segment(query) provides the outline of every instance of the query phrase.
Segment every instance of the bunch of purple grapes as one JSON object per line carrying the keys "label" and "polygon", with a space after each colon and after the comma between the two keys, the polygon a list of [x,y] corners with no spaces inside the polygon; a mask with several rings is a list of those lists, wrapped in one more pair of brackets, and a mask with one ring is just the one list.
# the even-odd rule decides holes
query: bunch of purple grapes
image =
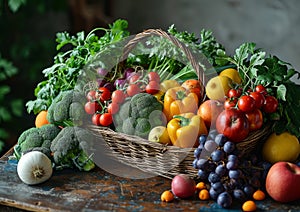
{"label": "bunch of purple grapes", "polygon": [[218,203],[222,208],[228,208],[232,205],[234,198],[242,202],[250,198],[255,191],[261,187],[261,180],[264,179],[270,165],[259,161],[257,156],[253,153],[250,158],[241,157],[240,153],[237,148],[235,143],[228,140],[223,134],[219,134],[212,129],[208,135],[201,135],[199,138],[199,145],[194,152],[195,159],[192,166],[198,170],[198,176],[199,180],[203,181],[210,185],[209,190],[210,197]]}

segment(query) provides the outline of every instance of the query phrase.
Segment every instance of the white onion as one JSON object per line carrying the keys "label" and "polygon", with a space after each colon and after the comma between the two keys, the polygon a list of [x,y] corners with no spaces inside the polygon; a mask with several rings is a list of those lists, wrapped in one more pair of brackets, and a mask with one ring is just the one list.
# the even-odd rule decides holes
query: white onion
{"label": "white onion", "polygon": [[34,185],[42,183],[48,180],[52,176],[53,170],[51,160],[43,153],[39,151],[31,151],[21,156],[17,166],[17,171],[18,175],[22,182],[29,185]]}

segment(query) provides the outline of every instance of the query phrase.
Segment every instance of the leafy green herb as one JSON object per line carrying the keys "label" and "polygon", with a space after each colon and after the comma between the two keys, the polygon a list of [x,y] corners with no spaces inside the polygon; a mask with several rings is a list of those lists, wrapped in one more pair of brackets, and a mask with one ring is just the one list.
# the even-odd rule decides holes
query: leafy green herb
{"label": "leafy green herb", "polygon": [[[46,110],[51,105],[52,101],[61,91],[73,89],[76,84],[78,76],[80,75],[85,64],[87,64],[90,59],[107,45],[116,42],[129,35],[127,29],[128,25],[127,21],[119,19],[115,21],[108,29],[102,28],[96,28],[87,35],[85,36],[84,32],[80,32],[73,36],[66,32],[57,33],[57,54],[54,58],[54,64],[50,67],[43,70],[45,80],[39,83],[33,92],[37,99],[26,102],[27,112],[36,114],[42,110]],[[95,31],[104,31],[104,35],[100,37],[95,34]]]}
{"label": "leafy green herb", "polygon": [[281,60],[277,56],[268,55],[260,49],[257,49],[255,43],[244,43],[239,47],[237,48],[233,57],[225,55],[219,55],[221,59],[224,59],[235,65],[243,80],[243,87],[246,89],[250,88],[254,89],[256,85],[261,84],[267,88],[269,94],[273,95],[279,100],[279,109],[277,114],[273,114],[269,118],[275,122],[273,130],[277,133],[280,133],[284,131],[288,131],[300,138],[300,121],[296,118],[300,116],[300,98],[298,94],[300,91],[300,86],[292,81],[291,78],[295,76],[299,79],[300,75],[290,64]]}

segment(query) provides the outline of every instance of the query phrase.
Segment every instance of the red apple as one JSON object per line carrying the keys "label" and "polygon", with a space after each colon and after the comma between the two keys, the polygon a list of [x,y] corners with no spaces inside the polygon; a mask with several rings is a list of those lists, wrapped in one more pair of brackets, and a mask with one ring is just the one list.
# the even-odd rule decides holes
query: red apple
{"label": "red apple", "polygon": [[288,162],[278,162],[272,165],[272,166],[268,172],[266,179],[266,190],[269,195],[276,201],[284,203],[293,201],[298,200],[300,200],[300,167],[295,164]]}
{"label": "red apple", "polygon": [[244,112],[234,108],[230,108],[225,110],[220,113],[216,121],[216,128],[219,133],[224,134],[227,138],[233,142],[240,142],[248,136],[249,132],[249,122]]}
{"label": "red apple", "polygon": [[171,185],[171,189],[174,195],[180,198],[188,198],[194,195],[196,190],[196,185],[195,181],[185,174],[178,174],[180,175],[176,175],[172,180]]}

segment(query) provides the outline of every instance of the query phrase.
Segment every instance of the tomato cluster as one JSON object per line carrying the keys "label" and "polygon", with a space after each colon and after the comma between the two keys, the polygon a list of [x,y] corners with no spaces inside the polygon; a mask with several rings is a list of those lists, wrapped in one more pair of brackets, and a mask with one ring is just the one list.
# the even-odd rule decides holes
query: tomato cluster
{"label": "tomato cluster", "polygon": [[86,113],[92,115],[92,123],[96,125],[107,126],[111,125],[113,121],[112,117],[112,113],[109,112],[108,109],[109,104],[108,104],[111,99],[112,92],[111,94],[111,92],[108,88],[104,87],[100,87],[100,88],[96,90],[92,90],[88,91],[87,96],[86,94],[87,101],[84,108],[85,108]]}
{"label": "tomato cluster", "polygon": [[249,123],[250,131],[260,129],[263,124],[263,113],[267,114],[276,112],[278,105],[278,100],[273,96],[269,94],[266,89],[263,85],[257,85],[254,90],[250,90],[250,89],[245,92],[240,88],[234,89],[230,89],[228,93],[227,98],[224,103],[224,109],[236,108],[245,113],[248,119]]}
{"label": "tomato cluster", "polygon": [[154,72],[148,72],[146,76],[143,76],[140,72],[136,72],[132,71],[126,80],[125,84],[117,89],[112,91],[105,87],[101,87],[97,89],[89,90],[86,95],[87,101],[85,105],[85,109],[86,113],[92,115],[92,123],[98,126],[110,126],[113,122],[113,115],[119,111],[120,105],[124,102],[127,97],[131,97],[137,94],[142,92],[146,92],[150,94],[155,94],[159,92],[160,88],[160,77],[158,73]]}
{"label": "tomato cluster", "polygon": [[143,75],[137,74],[132,75],[128,80],[128,82],[129,82],[127,86],[125,86],[127,95],[129,96],[133,96],[138,93],[142,92],[146,92],[150,94],[155,94],[159,92],[160,88],[160,77],[158,73],[156,72],[148,72],[147,76],[145,77]]}

